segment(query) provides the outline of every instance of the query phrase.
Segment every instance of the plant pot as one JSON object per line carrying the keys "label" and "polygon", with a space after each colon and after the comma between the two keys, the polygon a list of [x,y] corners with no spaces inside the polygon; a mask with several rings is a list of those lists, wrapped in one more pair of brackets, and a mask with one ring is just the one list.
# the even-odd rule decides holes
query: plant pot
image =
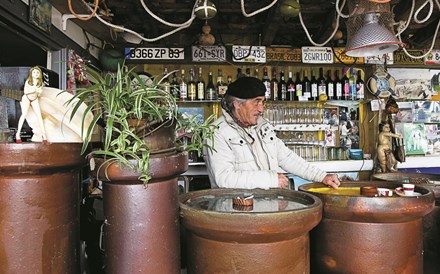
{"label": "plant pot", "polygon": [[103,159],[95,158],[97,175],[99,179],[104,181],[103,188],[103,193],[105,224],[104,238],[106,258],[106,273],[180,273],[179,209],[177,176],[187,170],[188,164],[187,152],[177,152],[171,155],[167,154],[152,155],[150,162],[150,173],[152,177],[146,188],[143,182],[138,180],[139,173],[133,171],[116,163],[103,163]]}
{"label": "plant pot", "polygon": [[82,144],[66,143],[24,143],[20,144],[8,143],[1,143],[0,149],[0,240],[2,247],[0,254],[0,273],[79,273],[80,238],[79,231],[80,173],[80,167],[85,164],[85,160],[80,154]]}
{"label": "plant pot", "polygon": [[137,130],[137,135],[142,137],[145,142],[149,148],[152,154],[168,153],[169,152],[174,153],[176,149],[175,142],[176,144],[176,136],[175,132],[176,124],[175,120],[167,120],[161,123],[155,121],[148,124],[146,120],[128,119],[127,121],[130,126],[134,126]]}

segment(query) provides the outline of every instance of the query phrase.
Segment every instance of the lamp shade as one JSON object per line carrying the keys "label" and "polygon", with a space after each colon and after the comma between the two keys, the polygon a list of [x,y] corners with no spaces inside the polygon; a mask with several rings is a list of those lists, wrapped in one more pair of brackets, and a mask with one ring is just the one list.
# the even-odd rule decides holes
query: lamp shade
{"label": "lamp shade", "polygon": [[392,32],[382,25],[378,23],[378,14],[373,12],[365,14],[364,25],[350,38],[346,46],[346,50],[345,54],[348,56],[357,57],[362,57],[382,55],[396,50],[400,47],[402,43],[398,41]]}

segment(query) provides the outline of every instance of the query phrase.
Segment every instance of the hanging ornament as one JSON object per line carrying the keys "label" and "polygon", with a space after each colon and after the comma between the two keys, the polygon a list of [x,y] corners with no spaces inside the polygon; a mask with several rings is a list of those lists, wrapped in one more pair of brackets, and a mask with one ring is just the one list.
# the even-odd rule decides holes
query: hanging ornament
{"label": "hanging ornament", "polygon": [[217,11],[216,7],[212,1],[208,0],[199,0],[194,9],[194,12],[197,18],[200,19],[205,20],[213,18],[216,15]]}
{"label": "hanging ornament", "polygon": [[285,1],[281,3],[280,10],[281,14],[286,17],[294,17],[298,15],[300,11],[300,7],[299,3],[295,0],[285,0]]}
{"label": "hanging ornament", "polygon": [[215,42],[215,38],[211,33],[210,35],[211,28],[207,23],[206,21],[205,24],[202,28],[202,34],[200,34],[199,39],[199,44],[202,45],[213,45]]}

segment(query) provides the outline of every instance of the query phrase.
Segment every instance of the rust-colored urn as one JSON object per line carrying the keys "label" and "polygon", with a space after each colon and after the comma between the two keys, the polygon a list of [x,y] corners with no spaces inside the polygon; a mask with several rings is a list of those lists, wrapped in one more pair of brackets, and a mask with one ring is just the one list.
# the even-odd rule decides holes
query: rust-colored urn
{"label": "rust-colored urn", "polygon": [[390,197],[380,197],[362,196],[359,189],[366,186],[386,188],[394,190],[402,184],[387,182],[359,181],[361,182],[342,183],[340,189],[334,190],[325,187],[320,183],[307,184],[299,187],[300,190],[316,195],[323,201],[323,218],[316,228],[311,231],[311,257],[312,273],[384,273],[423,274],[423,232],[422,217],[430,213],[434,206],[434,196],[431,190],[421,187],[415,187],[416,195],[409,197],[402,197],[395,193]]}
{"label": "rust-colored urn", "polygon": [[[192,274],[203,273],[309,273],[310,269],[309,252],[309,231],[318,224],[322,216],[322,203],[317,197],[306,193],[290,190],[268,190],[256,189],[252,190],[234,189],[211,189],[191,192],[180,196],[181,221],[186,230],[186,243],[187,271]],[[253,204],[242,203],[238,206],[233,201],[238,197],[248,197],[253,194]]]}
{"label": "rust-colored urn", "polygon": [[177,177],[188,169],[188,157],[186,152],[177,152],[164,154],[155,154],[151,156],[149,170],[152,178],[145,187],[143,182],[138,180],[139,174],[126,167],[120,166],[117,162],[103,163],[102,159],[94,158],[99,179],[103,181],[103,197],[105,222],[104,237],[106,260],[106,273],[110,274],[131,273],[180,273],[180,237],[178,191]]}
{"label": "rust-colored urn", "polygon": [[80,240],[79,233],[80,177],[80,167],[85,164],[85,160],[80,153],[82,144],[52,143],[0,143],[0,267],[0,273],[79,273]]}

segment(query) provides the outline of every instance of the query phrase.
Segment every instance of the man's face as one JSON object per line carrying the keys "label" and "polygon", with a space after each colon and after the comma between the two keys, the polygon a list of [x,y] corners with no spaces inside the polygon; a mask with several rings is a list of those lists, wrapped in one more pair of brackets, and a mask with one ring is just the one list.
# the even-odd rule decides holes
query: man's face
{"label": "man's face", "polygon": [[246,100],[246,101],[241,103],[237,101],[234,102],[235,110],[235,115],[238,120],[243,127],[247,127],[251,126],[256,125],[259,117],[263,114],[264,110],[264,104],[265,96],[261,96],[255,98]]}

